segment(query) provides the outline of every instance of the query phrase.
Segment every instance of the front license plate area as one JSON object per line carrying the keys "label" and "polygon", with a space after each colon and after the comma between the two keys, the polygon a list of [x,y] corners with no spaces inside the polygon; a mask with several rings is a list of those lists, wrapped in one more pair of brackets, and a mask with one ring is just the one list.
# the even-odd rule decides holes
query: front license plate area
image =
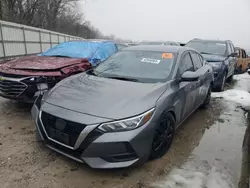
{"label": "front license plate area", "polygon": [[57,130],[50,128],[49,129],[49,136],[53,139],[67,145],[70,145],[70,136],[67,134],[61,132]]}

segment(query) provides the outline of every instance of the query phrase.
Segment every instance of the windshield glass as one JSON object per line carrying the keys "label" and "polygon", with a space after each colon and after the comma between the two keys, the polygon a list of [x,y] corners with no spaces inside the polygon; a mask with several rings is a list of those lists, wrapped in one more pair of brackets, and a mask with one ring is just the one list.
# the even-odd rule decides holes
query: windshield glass
{"label": "windshield glass", "polygon": [[248,51],[246,52],[249,57],[250,55],[250,51]]}
{"label": "windshield glass", "polygon": [[196,49],[198,51],[203,54],[209,54],[225,56],[226,54],[226,43],[222,42],[206,41],[191,41],[185,46]]}
{"label": "windshield glass", "polygon": [[166,43],[162,42],[142,42],[138,45],[163,45]]}
{"label": "windshield glass", "polygon": [[116,44],[119,51],[120,50],[124,48],[128,46],[125,45],[119,44]]}
{"label": "windshield glass", "polygon": [[117,53],[112,56],[107,60],[99,65],[94,71],[97,76],[106,77],[116,77],[128,79],[140,82],[150,83],[163,82],[167,80],[170,76],[170,74],[173,64],[174,58],[174,54],[170,53],[155,52],[147,51],[128,51],[124,50]]}

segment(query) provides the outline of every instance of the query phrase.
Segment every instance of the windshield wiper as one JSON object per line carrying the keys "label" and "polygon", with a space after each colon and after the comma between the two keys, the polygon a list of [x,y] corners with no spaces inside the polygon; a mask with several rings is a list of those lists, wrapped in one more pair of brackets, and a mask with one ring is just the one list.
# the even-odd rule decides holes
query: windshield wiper
{"label": "windshield wiper", "polygon": [[214,55],[212,53],[202,52],[199,53],[204,54],[209,54]]}
{"label": "windshield wiper", "polygon": [[98,76],[94,71],[94,69],[90,70],[86,73],[94,76]]}
{"label": "windshield wiper", "polygon": [[72,58],[69,56],[57,55],[52,55],[48,57],[57,57],[68,58]]}
{"label": "windshield wiper", "polygon": [[137,79],[124,77],[116,76],[108,76],[110,77],[105,77],[107,78],[120,80],[127,81],[135,82],[139,82],[139,80]]}

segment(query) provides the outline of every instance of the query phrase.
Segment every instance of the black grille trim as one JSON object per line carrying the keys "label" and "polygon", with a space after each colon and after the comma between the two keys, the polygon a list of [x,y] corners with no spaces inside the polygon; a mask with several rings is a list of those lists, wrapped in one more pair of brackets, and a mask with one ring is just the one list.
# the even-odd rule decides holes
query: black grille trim
{"label": "black grille trim", "polygon": [[19,96],[26,90],[27,86],[26,84],[22,83],[23,82],[2,79],[0,81],[0,95],[6,96],[9,97],[17,97]]}
{"label": "black grille trim", "polygon": [[[71,147],[75,147],[74,146],[80,134],[86,126],[86,125],[70,121],[57,117],[45,112],[42,112],[41,116],[41,120],[45,130],[48,136],[52,139],[58,141],[58,142]],[[57,119],[61,119],[66,122],[66,126],[65,129],[61,130],[59,130],[56,126],[56,121]],[[58,137],[56,137],[51,133],[55,131],[60,132],[62,135],[62,137],[65,137],[64,134],[69,136],[67,142],[66,139],[61,139]]]}

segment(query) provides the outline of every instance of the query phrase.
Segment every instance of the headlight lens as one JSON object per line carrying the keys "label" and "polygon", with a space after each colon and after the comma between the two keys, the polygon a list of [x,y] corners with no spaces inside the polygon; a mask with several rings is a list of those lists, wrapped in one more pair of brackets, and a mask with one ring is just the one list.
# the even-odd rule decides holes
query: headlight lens
{"label": "headlight lens", "polygon": [[127,131],[135,129],[143,125],[150,120],[154,112],[155,108],[152,109],[138,116],[131,118],[130,118],[123,120],[106,123],[101,124],[99,127],[99,129],[105,132],[116,132]]}
{"label": "headlight lens", "polygon": [[222,63],[223,62],[211,62],[208,64],[212,66],[212,68],[217,69],[221,67]]}

